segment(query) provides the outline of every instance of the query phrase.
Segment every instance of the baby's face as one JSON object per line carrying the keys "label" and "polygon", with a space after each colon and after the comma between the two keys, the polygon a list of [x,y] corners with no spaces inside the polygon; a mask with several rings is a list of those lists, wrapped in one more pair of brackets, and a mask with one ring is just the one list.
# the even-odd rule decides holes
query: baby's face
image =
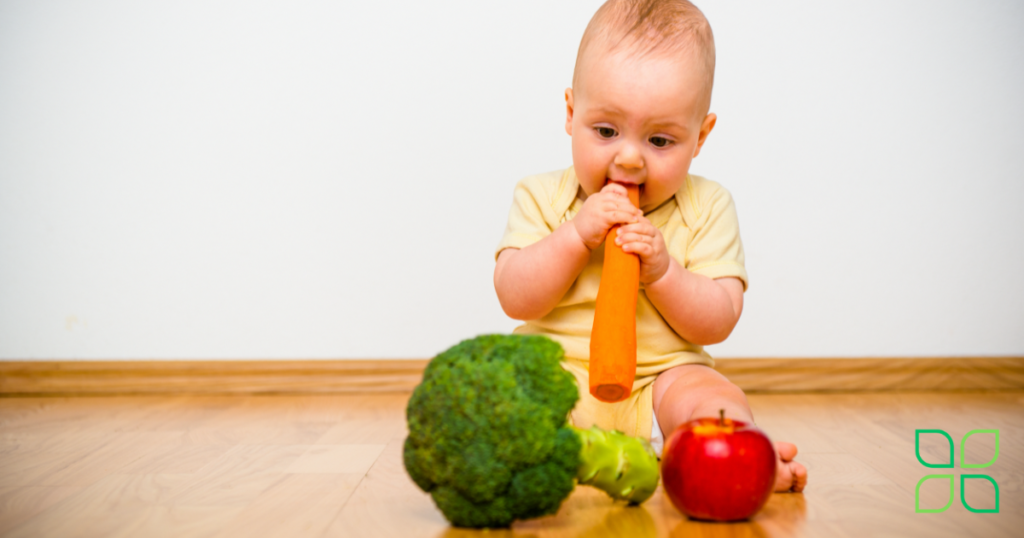
{"label": "baby's face", "polygon": [[670,198],[684,183],[689,167],[715,122],[713,113],[703,117],[703,78],[695,60],[656,54],[636,55],[627,49],[608,52],[598,43],[582,59],[575,89],[566,90],[567,108],[566,130],[571,135],[574,168],[583,190],[588,196],[601,190],[607,180],[640,185],[640,208],[647,213]]}

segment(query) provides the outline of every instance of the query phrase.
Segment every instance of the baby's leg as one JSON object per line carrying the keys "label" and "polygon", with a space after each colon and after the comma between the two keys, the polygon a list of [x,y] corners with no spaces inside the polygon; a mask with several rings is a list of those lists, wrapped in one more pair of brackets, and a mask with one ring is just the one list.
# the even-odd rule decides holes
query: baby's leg
{"label": "baby's leg", "polygon": [[[653,392],[654,411],[666,437],[679,426],[688,421],[703,417],[717,417],[723,408],[727,417],[753,424],[752,414],[743,391],[712,368],[702,365],[693,364],[676,367],[661,373],[654,383]],[[775,444],[778,462],[775,491],[801,491],[807,482],[807,472],[802,464],[792,461],[798,449],[790,443],[780,442]]]}

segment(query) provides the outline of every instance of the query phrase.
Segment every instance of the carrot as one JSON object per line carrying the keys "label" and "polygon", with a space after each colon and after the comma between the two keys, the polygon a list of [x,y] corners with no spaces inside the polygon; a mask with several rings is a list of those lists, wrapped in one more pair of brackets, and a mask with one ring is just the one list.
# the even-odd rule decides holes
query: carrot
{"label": "carrot", "polygon": [[[639,257],[634,254],[625,253],[620,246],[615,244],[619,224],[610,229],[606,237],[603,267],[596,303],[594,322],[591,335],[589,373],[590,393],[600,400],[606,402],[616,402],[626,399],[631,392],[636,371],[636,308],[639,284]],[[639,206],[639,189],[637,185],[622,185],[627,188],[629,199],[634,206]]]}

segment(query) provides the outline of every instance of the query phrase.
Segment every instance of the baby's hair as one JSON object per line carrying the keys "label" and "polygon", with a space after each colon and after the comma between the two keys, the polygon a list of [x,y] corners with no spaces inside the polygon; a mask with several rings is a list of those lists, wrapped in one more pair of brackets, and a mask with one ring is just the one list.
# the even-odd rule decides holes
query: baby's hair
{"label": "baby's hair", "polygon": [[611,50],[628,45],[640,54],[657,53],[694,53],[704,71],[705,101],[709,107],[715,67],[715,46],[711,27],[701,11],[688,0],[608,0],[597,11],[587,26],[580,44],[573,76],[573,88],[577,87],[581,59],[585,51],[597,37],[605,40]]}

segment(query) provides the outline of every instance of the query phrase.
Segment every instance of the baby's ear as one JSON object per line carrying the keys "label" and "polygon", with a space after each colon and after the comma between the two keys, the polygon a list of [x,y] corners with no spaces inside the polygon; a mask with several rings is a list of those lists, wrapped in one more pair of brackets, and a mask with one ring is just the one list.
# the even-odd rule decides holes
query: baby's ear
{"label": "baby's ear", "polygon": [[567,88],[565,91],[565,95],[567,114],[565,129],[568,135],[572,137],[572,123],[574,107],[574,97],[572,88]]}
{"label": "baby's ear", "polygon": [[717,115],[713,113],[709,113],[702,122],[698,136],[698,140],[693,157],[697,157],[703,145],[711,131],[714,127],[717,121]]}

